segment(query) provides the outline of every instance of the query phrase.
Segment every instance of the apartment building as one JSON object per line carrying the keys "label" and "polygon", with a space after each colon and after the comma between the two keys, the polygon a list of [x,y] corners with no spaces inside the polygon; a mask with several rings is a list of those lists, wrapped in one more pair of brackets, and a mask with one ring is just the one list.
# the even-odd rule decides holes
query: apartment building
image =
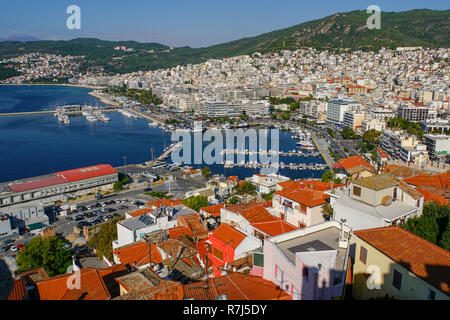
{"label": "apartment building", "polygon": [[333,220],[343,222],[354,230],[368,229],[373,228],[399,224],[404,222],[411,217],[416,217],[422,214],[424,199],[423,195],[405,183],[398,180],[389,174],[381,174],[356,180],[350,183],[349,187],[341,187],[325,193],[330,196],[330,204],[333,208]]}
{"label": "apartment building", "polygon": [[409,106],[401,105],[397,110],[397,117],[405,119],[411,122],[422,122],[427,120],[428,118],[429,113],[430,109],[428,108],[429,107],[413,105],[415,106],[407,105]]}
{"label": "apartment building", "polygon": [[362,122],[365,118],[365,113],[345,112],[344,115],[343,122],[343,126],[351,128],[351,129],[356,131],[360,131],[362,126]]}
{"label": "apartment building", "polygon": [[341,299],[348,269],[349,253],[349,240],[351,236],[351,229],[346,226],[335,221],[331,221],[286,233],[264,240],[263,254],[264,263],[263,278],[274,283],[291,295],[293,300],[320,300]]}
{"label": "apartment building", "polygon": [[450,292],[449,288],[450,278],[450,252],[431,243],[399,227],[383,227],[372,229],[354,231],[352,242],[356,244],[355,250],[356,254],[353,270],[353,279],[352,294],[355,299],[366,300],[373,298],[384,298],[386,295],[397,300],[450,300]]}
{"label": "apartment building", "polygon": [[424,139],[426,147],[427,150],[430,156],[433,156],[440,153],[446,154],[450,154],[450,136],[444,135],[424,135]]}
{"label": "apartment building", "polygon": [[327,123],[332,126],[339,128],[342,128],[344,125],[344,116],[345,112],[358,112],[361,106],[358,102],[354,101],[338,100],[332,100],[328,102],[327,111]]}
{"label": "apartment building", "polygon": [[361,123],[361,133],[363,134],[368,131],[371,130],[375,130],[381,132],[382,132],[385,130],[386,126],[386,122],[377,118],[372,118],[374,119],[363,120]]}

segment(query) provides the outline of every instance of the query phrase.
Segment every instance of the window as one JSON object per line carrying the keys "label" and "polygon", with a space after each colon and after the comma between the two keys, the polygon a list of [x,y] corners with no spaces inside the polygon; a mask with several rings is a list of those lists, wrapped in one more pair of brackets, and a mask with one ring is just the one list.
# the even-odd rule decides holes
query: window
{"label": "window", "polygon": [[261,253],[254,253],[253,256],[253,265],[259,267],[264,267],[264,255]]}
{"label": "window", "polygon": [[307,207],[305,205],[301,204],[301,206],[300,211],[304,214],[306,215],[307,211]]}
{"label": "window", "polygon": [[364,264],[366,264],[367,256],[367,249],[361,246],[360,251],[360,261]]}
{"label": "window", "polygon": [[214,251],[214,256],[220,260],[223,261],[223,252],[220,250],[214,247],[213,249]]}
{"label": "window", "polygon": [[304,280],[306,280],[307,282],[309,275],[309,270],[307,266],[303,266],[303,276]]}
{"label": "window", "polygon": [[430,289],[428,291],[428,297],[426,297],[430,300],[435,300],[435,291],[434,291]]}
{"label": "window", "polygon": [[393,197],[394,202],[397,198],[397,187],[394,188]]}
{"label": "window", "polygon": [[401,286],[402,274],[396,270],[394,268],[393,285],[396,289],[401,290]]}
{"label": "window", "polygon": [[361,194],[361,188],[356,186],[354,186],[353,189],[353,195],[359,196],[360,198]]}

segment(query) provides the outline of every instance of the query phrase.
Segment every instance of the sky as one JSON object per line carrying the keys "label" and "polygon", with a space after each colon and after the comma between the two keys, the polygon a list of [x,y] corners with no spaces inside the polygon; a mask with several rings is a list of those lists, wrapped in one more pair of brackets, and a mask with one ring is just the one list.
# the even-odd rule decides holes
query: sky
{"label": "sky", "polygon": [[[369,1],[361,0],[318,0],[314,1],[308,0],[38,0],[17,0],[11,1],[1,0],[0,5],[0,38],[33,37],[44,40],[66,40],[83,37],[96,38],[106,40],[135,40],[141,42],[154,42],[177,47],[181,46],[202,47],[253,36],[321,18],[339,12],[346,12],[354,10],[366,10],[369,5],[378,5],[382,11],[403,11],[417,9],[445,10],[450,8],[449,0],[401,0],[395,1],[373,0]],[[78,5],[81,10],[81,30],[69,30],[65,24],[69,16],[65,11],[69,5]]]}

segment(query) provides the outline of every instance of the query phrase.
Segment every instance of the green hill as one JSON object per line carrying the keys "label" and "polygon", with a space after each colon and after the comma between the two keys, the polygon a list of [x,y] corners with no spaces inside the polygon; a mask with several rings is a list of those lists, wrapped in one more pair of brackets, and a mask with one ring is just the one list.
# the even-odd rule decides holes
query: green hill
{"label": "green hill", "polygon": [[[103,67],[105,71],[122,73],[171,67],[181,64],[198,63],[211,58],[220,58],[253,53],[257,51],[263,53],[289,49],[293,50],[305,47],[311,47],[334,50],[344,48],[352,49],[375,50],[382,47],[393,48],[401,46],[450,47],[450,10],[436,11],[423,9],[401,12],[383,12],[381,16],[381,30],[369,30],[365,24],[370,15],[363,11],[354,11],[346,13],[339,13],[320,19],[304,23],[288,28],[205,48],[196,48],[182,47],[171,50],[167,46],[155,43],[144,44],[133,41],[105,41],[94,39],[76,39],[69,41],[43,41],[15,42],[9,41],[0,43],[0,58],[31,52],[52,53],[66,55],[85,55],[86,59],[82,69],[99,66]],[[114,47],[121,45],[134,48],[134,52],[115,51]]]}

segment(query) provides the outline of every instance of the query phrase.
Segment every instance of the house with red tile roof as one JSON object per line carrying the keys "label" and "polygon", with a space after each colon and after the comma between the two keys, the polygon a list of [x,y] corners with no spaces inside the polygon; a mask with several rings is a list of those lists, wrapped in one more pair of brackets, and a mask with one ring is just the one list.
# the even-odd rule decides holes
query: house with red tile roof
{"label": "house with red tile roof", "polygon": [[183,296],[185,299],[206,300],[216,300],[217,297],[226,296],[227,300],[291,300],[291,296],[272,282],[266,280],[259,277],[236,272],[233,273],[210,279],[185,285],[183,285]]}
{"label": "house with red tile roof", "polygon": [[[354,231],[355,255],[355,262],[353,268],[353,285],[352,292],[354,299],[366,299],[388,296],[398,300],[450,300],[450,252],[399,227],[384,227],[364,230]],[[369,277],[372,281],[372,291],[367,284]],[[378,266],[375,271],[368,266]]]}
{"label": "house with red tile roof", "polygon": [[183,299],[183,290],[180,282],[164,280],[150,268],[144,269],[130,273],[121,277],[116,278],[117,283],[120,285],[120,295],[113,300],[179,300]]}
{"label": "house with red tile roof", "polygon": [[356,178],[368,177],[376,174],[375,168],[366,161],[363,157],[359,156],[351,156],[344,159],[340,159],[338,162],[340,169],[341,167],[344,173],[351,177]]}
{"label": "house with red tile roof", "polygon": [[443,173],[434,175],[424,174],[418,175],[404,179],[403,181],[411,185],[433,193],[438,196],[448,199],[450,196],[450,172]]}
{"label": "house with red tile roof", "polygon": [[219,276],[221,275],[220,267],[221,267],[240,259],[245,258],[254,250],[262,246],[262,242],[258,238],[249,235],[233,226],[226,223],[223,223],[209,235],[207,242],[208,245],[207,250],[207,259],[212,262],[214,275]]}
{"label": "house with red tile roof", "polygon": [[272,213],[274,214],[282,220],[300,228],[324,222],[325,219],[322,213],[322,206],[327,202],[328,196],[322,191],[311,189],[299,189],[301,190],[287,191],[279,191],[274,194],[272,202]]}
{"label": "house with red tile roof", "polygon": [[[124,246],[113,251],[114,262],[117,264],[121,264],[131,266],[129,267],[142,268],[148,266],[150,262],[149,257],[149,250],[148,243],[142,239],[141,241]],[[154,264],[162,263],[162,256],[160,251],[153,242],[151,245],[151,262]]]}
{"label": "house with red tile roof", "polygon": [[108,300],[115,295],[107,289],[113,289],[114,287],[110,282],[116,277],[128,272],[124,266],[120,265],[107,268],[102,270],[98,270],[93,268],[84,268],[78,271],[53,277],[48,279],[37,282],[37,288],[40,300]]}
{"label": "house with red tile roof", "polygon": [[178,226],[190,228],[192,236],[198,239],[208,238],[208,231],[203,225],[201,222],[201,216],[197,213],[193,213],[189,214],[185,214],[177,217]]}
{"label": "house with red tile roof", "polygon": [[10,292],[7,300],[28,300],[29,298],[25,281],[23,278],[20,278],[13,281],[13,287]]}
{"label": "house with red tile roof", "polygon": [[373,228],[400,224],[412,217],[417,217],[422,215],[424,199],[423,195],[403,181],[390,174],[385,173],[352,181],[347,187],[338,188],[326,193],[330,196],[330,204],[333,209],[333,219],[339,221],[345,220],[346,225],[350,226],[354,230],[368,229]]}
{"label": "house with red tile roof", "polygon": [[237,226],[247,234],[254,236],[262,240],[263,239],[283,233],[292,231],[298,229],[295,226],[274,216],[262,205],[254,205],[235,212],[224,210],[223,209],[221,221],[225,223],[233,224]]}
{"label": "house with red tile roof", "polygon": [[215,204],[217,205],[213,205],[201,208],[199,214],[205,219],[213,218],[214,219],[219,219],[220,217],[220,212],[221,208],[224,208],[224,204]]}
{"label": "house with red tile roof", "polygon": [[276,190],[278,184],[290,180],[290,178],[283,176],[275,174],[270,174],[266,175],[260,174],[256,174],[251,177],[246,179],[249,182],[253,183],[257,188],[257,192],[261,194],[267,194],[271,192]]}

